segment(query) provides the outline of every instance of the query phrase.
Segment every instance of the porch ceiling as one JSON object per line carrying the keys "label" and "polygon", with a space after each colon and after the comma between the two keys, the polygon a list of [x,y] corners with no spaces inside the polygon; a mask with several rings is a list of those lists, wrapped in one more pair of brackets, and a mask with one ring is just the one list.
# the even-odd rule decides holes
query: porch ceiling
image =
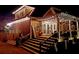
{"label": "porch ceiling", "polygon": [[51,19],[55,19],[55,17],[53,16],[49,16],[51,17],[32,17],[32,20],[43,21],[50,20]]}
{"label": "porch ceiling", "polygon": [[60,12],[62,13],[58,14],[59,19],[67,20],[78,21],[79,21],[79,18],[76,17],[66,13]]}

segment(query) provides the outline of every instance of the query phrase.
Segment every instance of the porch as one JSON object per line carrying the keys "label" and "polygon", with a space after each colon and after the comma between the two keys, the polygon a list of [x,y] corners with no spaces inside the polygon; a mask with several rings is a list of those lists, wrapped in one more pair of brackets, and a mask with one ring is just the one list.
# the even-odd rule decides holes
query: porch
{"label": "porch", "polygon": [[50,35],[51,37],[53,33],[54,35],[54,32],[57,32],[57,20],[53,18],[55,17],[53,17],[49,18],[51,17],[47,18],[31,18],[31,22],[30,33],[30,38],[35,38],[42,39],[46,39],[50,37]]}

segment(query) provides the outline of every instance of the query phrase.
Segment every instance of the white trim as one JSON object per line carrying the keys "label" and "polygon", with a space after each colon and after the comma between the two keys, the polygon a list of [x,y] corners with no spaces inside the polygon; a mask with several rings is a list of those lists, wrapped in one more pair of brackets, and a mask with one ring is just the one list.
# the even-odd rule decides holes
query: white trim
{"label": "white trim", "polygon": [[71,21],[69,19],[69,25],[70,37],[72,37],[71,28]]}
{"label": "white trim", "polygon": [[78,21],[76,21],[77,28],[77,32],[79,30],[78,27]]}
{"label": "white trim", "polygon": [[11,13],[14,14],[20,10],[24,7],[26,6],[24,5],[22,6],[13,12]]}
{"label": "white trim", "polygon": [[26,17],[21,19],[8,23],[7,26],[10,26],[16,23],[18,23],[31,19],[28,17]]}
{"label": "white trim", "polygon": [[27,7],[32,8],[34,11],[35,8],[30,6],[24,5],[22,6],[13,12],[12,14],[14,14],[21,10],[22,8]]}

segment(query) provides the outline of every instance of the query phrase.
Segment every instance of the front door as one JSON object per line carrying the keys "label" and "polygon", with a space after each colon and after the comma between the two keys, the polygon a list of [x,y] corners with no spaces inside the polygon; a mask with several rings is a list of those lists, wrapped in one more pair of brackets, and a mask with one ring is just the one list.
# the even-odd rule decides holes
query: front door
{"label": "front door", "polygon": [[49,35],[53,33],[53,24],[50,22],[46,22],[48,23],[43,23],[42,25],[42,29],[43,35]]}

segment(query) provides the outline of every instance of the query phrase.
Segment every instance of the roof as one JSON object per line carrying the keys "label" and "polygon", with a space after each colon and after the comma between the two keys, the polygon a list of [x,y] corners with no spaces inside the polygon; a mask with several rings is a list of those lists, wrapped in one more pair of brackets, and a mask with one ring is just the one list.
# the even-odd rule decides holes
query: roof
{"label": "roof", "polygon": [[24,5],[18,8],[18,9],[11,13],[13,14],[17,13],[19,11],[24,8],[24,7],[29,8],[34,10],[35,8],[30,6]]}
{"label": "roof", "polygon": [[35,5],[30,6],[32,5],[26,6],[28,5],[23,5],[21,6],[13,12],[11,13],[14,14],[16,13],[25,7],[28,8],[28,7],[35,10],[34,11],[34,12],[31,13],[31,16],[36,17],[43,17],[46,12],[48,12],[48,10],[53,9],[51,10],[55,9],[53,10],[58,10],[60,9],[50,6],[42,6],[44,5],[37,7],[39,6]]}
{"label": "roof", "polygon": [[70,20],[79,20],[78,18],[72,15],[62,12],[58,14],[59,19]]}
{"label": "roof", "polygon": [[[51,6],[45,5],[47,6],[42,6],[44,5],[37,7],[39,6],[34,5],[33,7],[35,7],[35,11],[33,12],[31,16],[36,17],[42,17],[47,13],[48,13],[49,10],[52,12],[54,9],[56,13],[59,13],[57,12],[61,10],[59,9]],[[52,15],[52,14],[51,13],[51,15]]]}
{"label": "roof", "polygon": [[31,16],[32,20],[43,21],[54,19],[56,18],[53,16],[50,17],[32,17]]}

